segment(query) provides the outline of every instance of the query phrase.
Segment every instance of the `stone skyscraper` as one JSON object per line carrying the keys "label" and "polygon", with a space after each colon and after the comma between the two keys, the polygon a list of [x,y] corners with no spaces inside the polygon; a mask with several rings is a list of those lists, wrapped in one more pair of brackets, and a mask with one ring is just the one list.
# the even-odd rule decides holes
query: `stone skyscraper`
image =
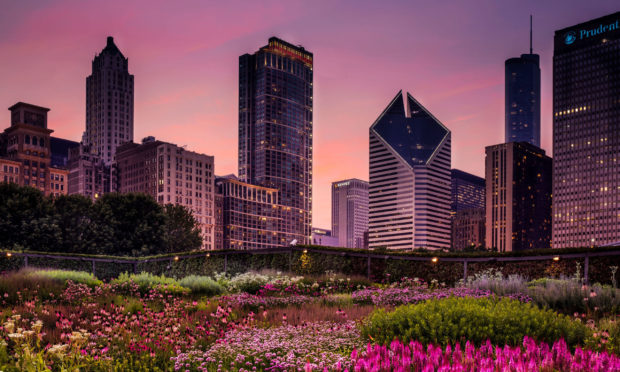
{"label": "stone skyscraper", "polygon": [[364,248],[364,234],[368,229],[368,182],[357,179],[349,179],[332,183],[332,226],[331,235],[338,239],[339,246],[350,248]]}
{"label": "stone skyscraper", "polygon": [[408,93],[406,97],[407,109],[400,91],[370,128],[369,178],[369,247],[408,250],[417,248],[438,249],[449,249],[451,237],[450,216],[451,192],[451,132],[425,108]]}
{"label": "stone skyscraper", "polygon": [[603,245],[620,241],[620,11],[610,15],[560,30],[555,32],[553,66],[553,237],[552,244],[554,248],[578,247]]}
{"label": "stone skyscraper", "polygon": [[241,181],[264,187],[279,190],[279,203],[286,207],[283,212],[281,230],[285,232],[285,245],[295,240],[300,244],[310,242],[311,233],[312,177],[313,79],[313,55],[302,47],[293,45],[272,36],[266,45],[253,54],[242,55],[239,59],[239,177]]}
{"label": "stone skyscraper", "polygon": [[134,76],[128,73],[128,61],[116,46],[112,37],[108,37],[106,46],[99,55],[95,57],[92,63],[92,74],[86,78],[86,130],[83,140],[83,144],[89,147],[91,152],[101,158],[106,165],[111,164],[114,160],[116,149],[121,143],[133,141],[134,133],[133,113],[134,107]]}

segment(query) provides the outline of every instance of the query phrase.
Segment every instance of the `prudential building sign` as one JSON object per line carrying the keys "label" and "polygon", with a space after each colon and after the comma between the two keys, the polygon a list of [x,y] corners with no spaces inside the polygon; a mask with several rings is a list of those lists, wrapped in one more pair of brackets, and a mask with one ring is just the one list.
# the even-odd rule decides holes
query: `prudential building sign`
{"label": "prudential building sign", "polygon": [[571,45],[577,40],[581,40],[589,38],[595,36],[601,35],[610,31],[618,30],[620,26],[619,24],[619,20],[616,20],[615,22],[607,24],[599,24],[598,26],[591,29],[586,29],[572,30],[567,32],[564,36],[564,43],[567,45]]}

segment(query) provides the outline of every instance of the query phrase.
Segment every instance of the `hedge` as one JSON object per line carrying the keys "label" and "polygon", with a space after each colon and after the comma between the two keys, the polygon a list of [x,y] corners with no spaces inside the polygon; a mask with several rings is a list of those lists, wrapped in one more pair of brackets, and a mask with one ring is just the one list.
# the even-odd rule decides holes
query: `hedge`
{"label": "hedge", "polygon": [[[147,272],[159,275],[163,274],[178,278],[194,274],[211,276],[215,273],[224,271],[232,275],[252,270],[258,271],[266,269],[301,274],[319,275],[329,271],[352,275],[366,276],[368,272],[368,259],[365,255],[369,253],[381,255],[370,259],[370,278],[376,281],[394,281],[404,276],[421,278],[427,281],[436,280],[448,284],[452,284],[463,278],[463,262],[446,261],[441,258],[470,258],[487,257],[492,260],[485,262],[468,262],[467,272],[469,276],[490,268],[499,269],[506,275],[518,273],[531,279],[547,277],[574,276],[578,262],[583,276],[584,258],[564,258],[558,261],[548,260],[526,261],[499,261],[492,258],[505,257],[611,252],[618,253],[610,256],[589,258],[589,278],[591,282],[611,284],[611,266],[620,266],[620,250],[616,248],[588,248],[501,253],[487,252],[448,253],[438,252],[396,252],[360,250],[311,246],[296,247],[289,252],[253,253],[249,251],[234,251],[188,252],[136,258],[130,257],[61,254],[40,252],[21,252],[25,253],[53,255],[58,258],[38,257],[28,257],[28,266],[88,271],[92,271],[92,259],[108,259],[114,262],[95,261],[95,276],[104,279],[114,278],[123,272]],[[25,257],[4,255],[0,256],[0,272],[15,270],[25,266]],[[439,257],[439,262],[405,260],[404,257]],[[80,259],[76,260],[62,259],[63,255]],[[359,258],[351,254],[363,254]]]}

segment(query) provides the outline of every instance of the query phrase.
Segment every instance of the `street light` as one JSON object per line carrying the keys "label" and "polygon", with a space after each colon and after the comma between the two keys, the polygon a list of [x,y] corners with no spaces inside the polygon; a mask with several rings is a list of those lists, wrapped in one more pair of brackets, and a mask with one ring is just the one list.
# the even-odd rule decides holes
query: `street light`
{"label": "street light", "polygon": [[436,257],[434,257],[431,259],[432,263],[437,263],[438,262],[438,258]]}

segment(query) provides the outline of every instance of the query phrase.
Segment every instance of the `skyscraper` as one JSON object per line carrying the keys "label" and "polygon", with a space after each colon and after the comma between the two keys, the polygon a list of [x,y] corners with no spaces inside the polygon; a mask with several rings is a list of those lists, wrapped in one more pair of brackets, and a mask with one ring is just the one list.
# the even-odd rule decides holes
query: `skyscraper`
{"label": "skyscraper", "polygon": [[620,11],[616,13],[556,31],[554,40],[553,75],[553,150],[554,158],[553,181],[553,248],[592,246],[620,241]]}
{"label": "skyscraper", "polygon": [[357,179],[349,179],[332,183],[332,226],[331,235],[338,239],[339,246],[343,247],[360,249],[364,248],[364,234],[368,228],[368,182]]}
{"label": "skyscraper", "polygon": [[302,47],[293,45],[272,36],[266,45],[253,54],[242,55],[239,59],[239,177],[241,181],[260,186],[279,190],[280,204],[286,207],[283,213],[282,229],[286,233],[285,240],[287,245],[295,239],[299,244],[310,242],[312,216],[311,212],[312,196],[312,161],[313,157],[312,140],[313,116],[313,55]]}
{"label": "skyscraper", "polygon": [[510,142],[486,147],[485,171],[486,175],[486,234],[485,243],[488,248],[503,252],[515,251],[528,249],[549,248],[551,235],[551,181],[552,159],[545,155],[545,151],[525,142]]}
{"label": "skyscraper", "polygon": [[369,248],[387,247],[389,249],[412,249],[416,248],[439,249],[448,249],[450,245],[451,159],[451,132],[425,108],[408,93],[406,97],[407,109],[400,91],[370,128],[369,174]]}
{"label": "skyscraper", "polygon": [[457,169],[451,169],[451,209],[453,213],[461,210],[474,209],[484,209],[485,205],[485,179]]}
{"label": "skyscraper", "polygon": [[[215,182],[216,192],[222,199],[221,214],[222,245],[221,249],[252,250],[259,249],[268,249],[283,245],[284,236],[280,229],[282,225],[282,206],[278,204],[279,190],[249,184],[238,180],[235,176],[218,177]],[[221,228],[216,225],[216,232]],[[221,217],[216,216],[216,220]]]}
{"label": "skyscraper", "polygon": [[505,142],[527,142],[540,148],[540,104],[541,106],[539,55],[533,54],[531,28],[530,29],[530,53],[506,60],[505,65]]}
{"label": "skyscraper", "polygon": [[123,193],[134,192],[143,193],[151,196],[161,205],[170,204],[182,205],[191,210],[199,225],[203,241],[202,248],[208,250],[215,249],[215,209],[214,198],[215,192],[214,157],[207,155],[186,150],[182,147],[169,143],[156,140],[152,137],[147,137],[139,144],[133,142],[124,144],[118,148],[117,164],[119,192]]}
{"label": "skyscraper", "polygon": [[92,152],[100,157],[106,165],[110,165],[114,160],[116,149],[121,143],[133,141],[134,131],[133,119],[134,99],[134,77],[128,71],[128,61],[116,46],[112,37],[108,37],[106,46],[99,55],[95,57],[92,63],[92,74],[86,78],[86,131],[83,139],[84,145],[89,146]]}
{"label": "skyscraper", "polygon": [[451,174],[451,185],[452,189],[451,206],[452,242],[451,246],[452,250],[463,250],[468,248],[484,246],[485,236],[485,179],[481,178],[469,173],[461,171],[457,169],[452,169]]}

